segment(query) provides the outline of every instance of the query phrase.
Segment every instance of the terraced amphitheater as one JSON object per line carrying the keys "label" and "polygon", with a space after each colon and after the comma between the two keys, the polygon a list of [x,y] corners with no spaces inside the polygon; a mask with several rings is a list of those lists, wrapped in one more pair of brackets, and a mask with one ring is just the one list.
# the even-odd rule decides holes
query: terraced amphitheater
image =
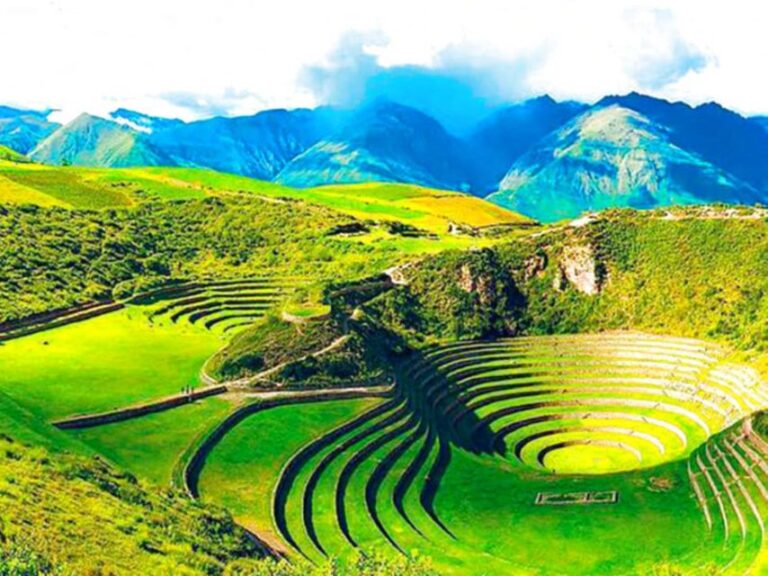
{"label": "terraced amphitheater", "polygon": [[[330,556],[343,556],[356,548],[378,548],[404,554],[419,549],[456,573],[529,573],[533,574],[636,573],[661,558],[695,573],[746,572],[753,569],[764,538],[764,517],[768,510],[768,444],[751,428],[751,415],[768,405],[768,389],[751,368],[731,362],[725,350],[704,341],[625,332],[592,335],[525,337],[504,340],[458,342],[430,349],[400,367],[397,383],[389,396],[319,434],[310,435],[285,460],[272,485],[272,501],[268,511],[239,510],[291,551],[314,561]],[[225,480],[202,469],[202,497],[224,502],[232,496]],[[226,437],[206,457],[212,468],[228,449]],[[266,412],[252,417],[251,433],[274,424]],[[638,530],[653,526],[644,537],[644,550],[637,550]],[[303,407],[282,418],[301,423]],[[562,557],[550,558],[545,550],[568,548]]]}
{"label": "terraced amphitheater", "polygon": [[184,322],[223,334],[229,334],[251,324],[262,317],[282,297],[298,283],[295,279],[279,279],[263,277],[188,283],[164,289],[136,298],[133,303],[150,306],[150,317],[158,321],[167,320],[175,324]]}
{"label": "terraced amphitheater", "polygon": [[442,348],[426,355],[425,370],[410,375],[421,390],[426,403],[453,432],[460,442],[474,451],[512,456],[520,464],[556,473],[600,473],[648,467],[684,456],[708,437],[768,403],[768,398],[756,375],[723,363],[719,350],[696,341],[629,334],[603,336],[526,338],[488,343],[462,343]]}

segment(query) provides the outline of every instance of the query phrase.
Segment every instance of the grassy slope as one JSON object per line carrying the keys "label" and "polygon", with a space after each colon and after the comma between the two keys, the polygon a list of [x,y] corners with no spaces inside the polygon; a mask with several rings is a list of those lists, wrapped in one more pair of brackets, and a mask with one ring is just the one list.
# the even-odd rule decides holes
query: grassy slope
{"label": "grassy slope", "polygon": [[667,130],[647,117],[629,108],[614,105],[590,110],[550,134],[517,160],[499,185],[499,190],[490,197],[495,202],[545,222],[574,218],[585,212],[625,207],[646,208],[719,202],[753,204],[760,201],[760,196],[752,187],[721,168],[674,144],[675,137]]}
{"label": "grassy slope", "polygon": [[529,222],[526,218],[480,199],[454,192],[438,190],[405,184],[372,183],[324,186],[306,189],[296,189],[237,176],[197,170],[151,169],[149,173],[162,175],[221,190],[246,191],[270,197],[289,197],[304,200],[333,208],[359,218],[396,220],[438,233],[446,233],[450,221],[476,227],[504,224],[519,224]]}
{"label": "grassy slope", "polygon": [[36,191],[49,197],[51,202],[69,207],[88,208],[101,208],[131,205],[132,201],[130,196],[116,186],[112,186],[100,180],[101,171],[94,169],[48,167],[36,164],[0,163],[0,175],[3,179],[0,192],[7,203],[28,203],[31,199],[22,197],[15,198],[12,190],[7,188],[9,182],[17,186]]}
{"label": "grassy slope", "polygon": [[476,227],[526,223],[527,219],[483,200],[458,193],[402,184],[356,184],[300,190],[243,177],[204,170],[177,168],[99,169],[75,167],[52,167],[30,164],[24,164],[0,163],[0,195],[6,202],[37,203],[30,195],[23,196],[11,184],[50,196],[54,201],[78,208],[84,208],[127,205],[143,198],[181,199],[198,198],[215,191],[246,192],[269,198],[292,198],[335,209],[358,218],[396,220],[438,233],[447,233],[449,221]]}
{"label": "grassy slope", "polygon": [[[0,441],[0,448],[4,456],[0,461],[0,520],[3,525],[3,543],[16,542],[41,553],[49,562],[62,568],[66,573],[91,574],[103,573],[118,574],[202,574],[221,570],[223,565],[252,550],[243,533],[236,529],[226,514],[201,507],[183,499],[149,490],[128,476],[118,473],[96,460],[51,453],[40,447],[31,447],[4,437]],[[0,570],[8,567],[0,562]]]}
{"label": "grassy slope", "polygon": [[4,366],[0,378],[0,390],[39,417],[46,419],[59,418],[76,414],[104,411],[177,393],[185,386],[198,384],[198,372],[203,363],[222,343],[219,339],[207,332],[181,327],[161,327],[151,325],[143,315],[134,310],[126,310],[4,343],[0,348],[0,363]]}
{"label": "grassy slope", "polygon": [[330,321],[310,322],[305,325],[286,322],[274,317],[268,317],[262,322],[233,339],[231,344],[214,355],[206,364],[207,372],[219,380],[232,379],[255,373],[302,357],[329,346],[335,339],[341,336],[341,330]]}
{"label": "grassy slope", "polygon": [[27,207],[3,208],[5,215],[0,222],[0,268],[5,281],[0,289],[0,318],[11,319],[31,313],[116,294],[123,284],[122,294],[130,294],[135,286],[167,283],[172,277],[251,276],[268,274],[299,275],[311,273],[318,276],[335,272],[342,263],[348,271],[364,273],[368,267],[385,265],[398,257],[394,249],[379,252],[371,259],[371,247],[325,235],[335,225],[348,221],[348,217],[307,205],[262,201],[245,197],[231,197],[224,200],[212,198],[182,202],[156,202],[125,211],[73,211],[36,209]]}
{"label": "grassy slope", "polygon": [[6,146],[0,145],[0,161],[4,161],[14,163],[25,163],[30,162],[28,158],[22,154]]}
{"label": "grassy slope", "polygon": [[[617,328],[635,328],[662,333],[727,341],[741,348],[762,350],[768,334],[768,283],[763,271],[768,260],[768,226],[762,217],[714,218],[697,209],[677,212],[674,218],[663,217],[663,213],[613,212],[584,227],[552,229],[549,233],[479,252],[450,252],[428,259],[413,269],[411,286],[383,296],[374,308],[411,334],[452,339],[523,330],[533,334],[578,332]],[[585,295],[567,281],[561,290],[553,287],[560,282],[565,246],[592,246],[597,273],[607,278],[598,296]],[[465,290],[461,283],[471,278],[475,285]]]}
{"label": "grassy slope", "polygon": [[123,422],[70,432],[71,436],[79,440],[123,469],[128,471],[159,486],[170,486],[174,467],[184,451],[194,438],[210,429],[232,409],[232,403],[214,397],[199,401],[170,411],[162,412]]}
{"label": "grassy slope", "polygon": [[[470,557],[463,560],[471,566],[485,553],[504,559],[522,573],[537,573],[544,557],[550,573],[565,574],[640,573],[652,573],[638,568],[638,560],[650,565],[669,557],[698,557],[693,564],[706,561],[707,553],[701,538],[703,534],[700,513],[690,498],[685,479],[685,466],[679,463],[630,474],[582,478],[554,477],[533,479],[524,475],[512,474],[497,462],[490,462],[460,453],[452,464],[437,503],[448,525],[458,530],[458,538]],[[539,491],[563,492],[600,489],[620,491],[622,506],[594,506],[587,510],[579,507],[538,507],[531,504]],[[673,481],[675,488],[672,492],[659,493],[649,490],[651,477],[666,477]],[[644,527],[644,544],[641,551],[637,546],[637,533],[628,527],[640,522]],[[467,518],[483,518],[483,530],[477,530],[461,521]],[[595,543],[599,543],[599,553],[594,550]],[[549,554],[554,548],[559,554]]]}
{"label": "grassy slope", "polygon": [[[0,163],[0,199],[77,208],[72,211],[38,209],[8,204],[1,208],[5,216],[0,223],[0,272],[7,281],[0,289],[0,321],[56,307],[64,307],[96,297],[109,297],[120,283],[128,287],[120,294],[130,293],[136,284],[157,284],[178,276],[280,274],[308,276],[313,280],[362,276],[378,272],[413,257],[453,249],[489,246],[498,239],[450,235],[411,237],[394,231],[386,224],[368,223],[369,232],[351,236],[331,234],[335,227],[356,222],[353,217],[321,205],[283,199],[287,189],[249,179],[196,170],[175,169],[111,170],[51,167]],[[478,222],[505,221],[510,215],[480,201],[457,196],[461,202],[477,203],[478,211],[466,210]],[[400,199],[373,205],[367,217],[390,218]],[[392,198],[404,197],[403,202],[431,200],[412,187],[395,188]],[[411,211],[416,223],[431,226],[433,215]],[[347,195],[331,194],[336,199],[360,195],[352,188]],[[311,202],[334,204],[312,196]],[[92,210],[107,207],[126,208],[117,210]],[[241,195],[226,190],[246,190]],[[445,233],[447,220],[439,226]]]}

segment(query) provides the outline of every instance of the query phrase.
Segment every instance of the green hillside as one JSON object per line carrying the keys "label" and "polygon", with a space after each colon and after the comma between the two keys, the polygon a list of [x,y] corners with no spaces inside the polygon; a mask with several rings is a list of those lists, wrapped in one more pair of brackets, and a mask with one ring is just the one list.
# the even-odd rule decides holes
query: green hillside
{"label": "green hillside", "polygon": [[29,162],[28,158],[25,156],[8,147],[0,145],[0,161],[6,162],[17,163],[24,163]]}
{"label": "green hillside", "polygon": [[0,441],[4,456],[0,461],[0,517],[3,537],[0,546],[0,570],[7,574],[34,574],[65,573],[79,574],[90,573],[151,573],[200,574],[221,573],[225,565],[256,554],[255,547],[224,511],[201,506],[146,486],[131,476],[114,470],[98,459],[52,453],[43,448],[23,443],[5,434]]}
{"label": "green hillside", "polygon": [[447,234],[452,223],[460,227],[489,228],[531,223],[527,218],[480,199],[460,193],[397,183],[387,184],[365,183],[302,189],[295,189],[245,177],[197,169],[167,168],[100,169],[76,167],[53,167],[34,164],[21,165],[0,162],[0,191],[4,202],[15,203],[57,204],[77,208],[96,208],[128,205],[150,199],[194,199],[223,192],[234,193],[250,193],[260,197],[297,199],[334,209],[357,218],[394,221],[424,229],[439,234]]}
{"label": "green hillside", "polygon": [[59,128],[28,153],[36,161],[52,165],[77,165],[115,167],[169,164],[168,159],[162,154],[153,149],[143,137],[142,133],[117,123],[86,114],[82,114],[69,123]]}
{"label": "green hillside", "polygon": [[528,218],[472,196],[455,192],[399,183],[375,183],[347,184],[298,189],[227,174],[198,170],[164,169],[147,170],[148,175],[171,182],[175,180],[208,189],[251,192],[268,197],[285,197],[299,199],[328,207],[361,219],[376,219],[397,221],[441,234],[448,232],[451,223],[472,228],[488,228],[520,224],[524,225],[532,223]]}
{"label": "green hillside", "polygon": [[417,337],[466,338],[519,333],[564,333],[629,328],[726,341],[740,348],[762,350],[765,333],[767,288],[761,266],[768,252],[768,229],[763,209],[712,207],[692,207],[660,211],[608,211],[574,225],[549,228],[547,233],[477,252],[451,252],[439,255],[409,269],[410,284],[380,298],[388,313],[399,307],[398,317],[412,317],[400,326]]}

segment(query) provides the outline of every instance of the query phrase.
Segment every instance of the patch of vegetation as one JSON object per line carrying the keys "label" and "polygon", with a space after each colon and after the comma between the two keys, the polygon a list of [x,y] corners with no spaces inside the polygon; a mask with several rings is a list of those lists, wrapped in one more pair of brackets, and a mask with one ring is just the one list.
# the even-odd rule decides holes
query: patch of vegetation
{"label": "patch of vegetation", "polygon": [[224,576],[386,576],[437,576],[438,574],[427,561],[417,557],[413,559],[400,556],[394,558],[378,553],[367,554],[359,553],[355,559],[344,564],[333,562],[318,566],[303,562],[291,563],[283,561],[273,561],[269,560],[256,563],[252,561],[242,561],[234,563],[228,568]]}
{"label": "patch of vegetation", "polygon": [[4,161],[14,163],[28,163],[29,159],[24,155],[6,146],[0,145],[0,162]]}
{"label": "patch of vegetation", "polygon": [[396,573],[405,576],[436,576],[428,563],[420,560],[394,559],[374,554],[363,554],[343,564],[333,561],[313,566],[300,561],[291,563],[260,558],[260,552],[227,513],[210,505],[196,503],[174,493],[147,488],[130,475],[118,472],[101,460],[51,452],[1,436],[0,441],[0,576],[67,576],[77,574],[179,574],[207,576],[295,576],[300,575],[333,576],[377,576]]}
{"label": "patch of vegetation", "polygon": [[365,310],[382,321],[390,330],[401,335],[416,348],[437,338],[459,339],[469,337],[479,338],[515,332],[524,303],[524,299],[509,272],[501,262],[499,252],[488,249],[479,251],[463,252],[448,252],[441,256],[426,259],[418,264],[409,276],[409,285],[387,292],[364,305]]}
{"label": "patch of vegetation", "polygon": [[447,233],[451,222],[475,228],[500,225],[526,225],[532,223],[529,219],[476,197],[456,192],[432,189],[414,185],[394,183],[372,183],[333,185],[304,189],[297,189],[235,175],[219,173],[211,171],[169,168],[150,168],[145,173],[191,183],[204,188],[237,192],[246,192],[269,197],[301,199],[318,205],[325,206],[364,220],[371,219],[398,222],[440,234]]}
{"label": "patch of vegetation", "polygon": [[334,341],[342,336],[342,329],[332,319],[300,323],[289,322],[274,316],[268,316],[261,322],[237,335],[229,346],[220,351],[209,360],[206,366],[207,371],[214,377],[221,380],[228,380],[250,375],[294,361],[330,346]]}
{"label": "patch of vegetation", "polygon": [[232,403],[213,397],[191,403],[178,408],[117,423],[74,431],[70,434],[124,470],[128,471],[140,478],[154,483],[159,486],[170,486],[175,465],[190,443],[191,439],[208,431],[232,409]]}
{"label": "patch of vegetation", "polygon": [[753,428],[763,439],[768,440],[768,412],[762,411],[753,416]]}
{"label": "patch of vegetation", "polygon": [[290,363],[276,373],[271,379],[296,388],[381,385],[387,382],[391,369],[386,360],[386,351],[378,349],[358,331],[353,328],[339,346],[323,354],[305,357]]}
{"label": "patch of vegetation", "polygon": [[[438,339],[476,338],[495,335],[569,333],[621,328],[633,328],[726,341],[744,349],[763,350],[768,339],[768,277],[763,273],[768,262],[768,226],[758,211],[743,215],[727,212],[686,209],[667,217],[662,212],[611,211],[582,227],[553,229],[549,233],[474,252],[449,252],[430,257],[408,270],[409,285],[381,296],[367,305],[368,311],[415,343]],[[580,271],[593,277],[594,294],[581,288],[568,275]],[[582,264],[570,255],[574,248],[586,249]]]}
{"label": "patch of vegetation", "polygon": [[90,320],[8,342],[0,347],[0,363],[3,367],[0,377],[0,390],[36,416],[46,420],[68,417],[77,414],[102,412],[179,393],[183,387],[197,386],[200,368],[207,358],[221,346],[221,341],[209,332],[175,325],[152,325],[137,310],[127,309]]}
{"label": "patch of vegetation", "polygon": [[275,407],[249,416],[224,437],[208,456],[200,478],[200,489],[203,500],[229,509],[241,524],[278,543],[271,516],[271,505],[272,495],[283,465],[303,444],[371,408],[377,400],[359,399]]}
{"label": "patch of vegetation", "polygon": [[[0,322],[15,320],[35,313],[96,300],[125,297],[178,279],[280,275],[303,276],[317,281],[340,277],[348,279],[379,272],[415,256],[463,246],[485,245],[498,241],[465,237],[413,237],[401,234],[408,226],[389,223],[374,226],[370,221],[364,226],[370,231],[361,235],[330,234],[336,230],[360,226],[353,217],[337,211],[299,201],[263,197],[257,194],[228,194],[206,189],[207,198],[198,198],[201,190],[190,182],[169,179],[163,172],[140,171],[142,177],[124,175],[129,171],[94,171],[88,178],[81,172],[35,166],[28,170],[0,169],[0,198],[15,197],[32,204],[0,206],[0,274],[4,280],[0,289]],[[137,204],[136,188],[144,179],[154,184],[153,192]],[[66,209],[54,206],[42,207],[35,204],[83,205],[89,208],[117,207],[108,209]],[[195,171],[185,171],[175,176],[203,177]],[[83,203],[71,195],[82,194]],[[119,194],[119,201],[109,195]]]}
{"label": "patch of vegetation", "polygon": [[[121,187],[108,182],[101,182],[98,177],[105,172],[88,169],[44,167],[36,164],[7,164],[0,167],[0,174],[3,178],[3,184],[8,181],[29,190],[34,190],[39,194],[55,200],[57,204],[73,207],[94,209],[127,206],[134,204],[134,199]],[[12,196],[4,195],[11,200]]]}
{"label": "patch of vegetation", "polygon": [[324,231],[349,218],[344,216],[304,204],[267,202],[252,198],[232,197],[178,202],[147,203],[130,210],[77,211],[29,206],[0,208],[0,273],[4,280],[0,289],[0,321],[12,320],[33,313],[92,300],[123,296],[179,278],[243,276],[285,272],[321,277],[343,269],[349,274],[384,265],[393,258],[394,252],[379,252],[371,258],[374,248],[324,237]]}
{"label": "patch of vegetation", "polygon": [[0,576],[38,576],[49,575],[54,576],[63,575],[64,573],[60,568],[55,566],[44,556],[37,551],[25,545],[14,542],[9,542],[4,538],[0,538],[3,541],[0,544]]}
{"label": "patch of vegetation", "polygon": [[[0,439],[0,525],[4,550],[0,558],[18,574],[37,573],[52,573],[54,565],[64,573],[156,573],[221,574],[228,563],[238,558],[257,555],[257,551],[244,532],[235,525],[228,514],[218,509],[200,505],[170,493],[149,490],[129,475],[118,472],[99,460],[51,453],[39,447],[30,447],[5,436]],[[28,571],[19,570],[20,563],[27,563]]]}

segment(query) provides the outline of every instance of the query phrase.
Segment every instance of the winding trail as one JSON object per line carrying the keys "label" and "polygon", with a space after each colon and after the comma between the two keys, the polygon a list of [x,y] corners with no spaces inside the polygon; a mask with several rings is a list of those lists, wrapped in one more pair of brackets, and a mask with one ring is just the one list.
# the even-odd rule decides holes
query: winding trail
{"label": "winding trail", "polygon": [[205,367],[200,371],[200,379],[209,386],[220,385],[226,385],[229,389],[240,388],[246,388],[254,383],[266,380],[272,375],[277,373],[284,368],[289,365],[297,362],[301,362],[309,358],[316,358],[329,353],[343,346],[349,339],[349,335],[345,334],[337,338],[327,346],[319,350],[304,355],[298,358],[287,360],[272,367],[247,377],[226,381],[220,382],[215,379],[206,372]]}

